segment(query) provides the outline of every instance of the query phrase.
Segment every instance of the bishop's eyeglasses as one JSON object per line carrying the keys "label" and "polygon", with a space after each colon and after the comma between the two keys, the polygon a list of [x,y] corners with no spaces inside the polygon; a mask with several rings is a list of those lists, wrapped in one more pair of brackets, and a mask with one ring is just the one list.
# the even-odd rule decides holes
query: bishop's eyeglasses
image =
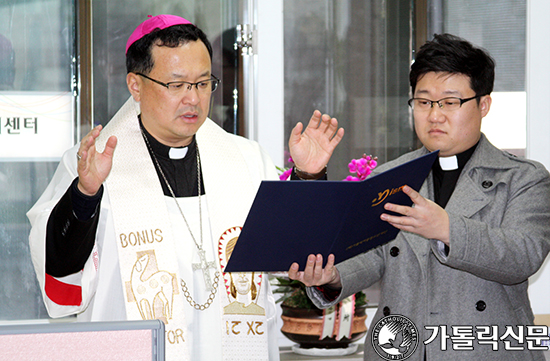
{"label": "bishop's eyeglasses", "polygon": [[430,110],[436,103],[442,111],[454,111],[459,109],[465,102],[482,97],[484,95],[477,95],[469,98],[447,97],[439,100],[433,101],[428,99],[422,98],[412,98],[408,100],[408,104],[413,110],[426,111]]}
{"label": "bishop's eyeglasses", "polygon": [[194,83],[183,81],[177,81],[165,83],[152,78],[144,74],[140,73],[136,73],[136,74],[145,78],[162,86],[167,88],[170,94],[175,95],[180,95],[191,90],[194,86],[200,95],[206,95],[214,92],[218,87],[220,80],[216,76],[212,75],[210,79],[204,80]]}

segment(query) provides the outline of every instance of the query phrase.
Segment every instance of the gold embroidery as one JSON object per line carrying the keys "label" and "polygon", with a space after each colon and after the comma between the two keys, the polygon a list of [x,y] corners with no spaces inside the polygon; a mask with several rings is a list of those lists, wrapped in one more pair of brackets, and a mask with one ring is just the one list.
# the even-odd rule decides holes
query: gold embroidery
{"label": "gold embroidery", "polygon": [[152,229],[148,230],[144,230],[135,232],[131,232],[127,234],[123,233],[119,234],[119,237],[122,247],[125,248],[129,246],[139,246],[144,245],[151,244],[155,242],[159,242],[159,243],[163,241],[162,230],[158,229]]}
{"label": "gold embroidery", "polygon": [[[236,273],[230,273],[230,293],[234,301],[224,307],[224,314],[237,314],[260,315],[265,315],[265,309],[255,303],[257,296],[257,288],[254,279],[255,272],[249,273],[240,272]],[[233,280],[235,276],[236,281]]]}
{"label": "gold embroidery", "polygon": [[233,327],[232,325],[231,331],[236,335],[240,333],[240,331],[235,331],[235,327],[239,325],[242,322],[240,321],[232,321]]}
{"label": "gold embroidery", "polygon": [[[247,336],[251,335],[256,336],[262,335],[266,332],[263,328],[264,322],[260,321],[245,321],[248,328],[248,332],[242,334],[242,336]],[[228,322],[226,322],[226,331],[227,335],[233,334],[234,335],[239,335],[242,331],[241,326],[245,325],[240,321],[231,321],[232,326],[230,327]]]}
{"label": "gold embroidery", "polygon": [[178,329],[172,330],[167,330],[166,333],[166,337],[169,343],[172,344],[179,344],[181,339],[181,342],[185,342],[183,335],[183,330],[179,328]]}
{"label": "gold embroidery", "polygon": [[133,266],[131,274],[130,288],[132,297],[128,297],[130,302],[135,301],[141,316],[143,320],[152,319],[159,319],[168,325],[168,320],[172,319],[173,303],[173,295],[178,292],[175,286],[175,276],[167,271],[162,271],[158,269],[155,253],[152,251],[138,252],[137,255],[138,259]]}
{"label": "gold embroidery", "polygon": [[[262,277],[261,273],[249,272],[237,272],[233,273],[223,273],[230,304],[224,306],[224,314],[259,315],[265,316],[265,309],[257,304],[259,291],[261,286],[261,281]],[[237,242],[241,227],[234,227],[229,229],[219,238],[220,258],[222,269],[226,265]]]}

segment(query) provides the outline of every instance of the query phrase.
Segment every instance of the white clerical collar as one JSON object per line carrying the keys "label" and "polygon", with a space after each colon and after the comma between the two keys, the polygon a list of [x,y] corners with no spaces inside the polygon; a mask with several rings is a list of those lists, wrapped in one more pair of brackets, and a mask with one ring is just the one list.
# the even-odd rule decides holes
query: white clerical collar
{"label": "white clerical collar", "polygon": [[188,149],[188,147],[183,147],[181,148],[170,148],[169,153],[170,160],[171,159],[182,159],[186,156]]}
{"label": "white clerical collar", "polygon": [[439,157],[439,162],[441,169],[445,171],[449,171],[458,169],[458,159],[456,155],[452,155],[454,156],[446,157]]}

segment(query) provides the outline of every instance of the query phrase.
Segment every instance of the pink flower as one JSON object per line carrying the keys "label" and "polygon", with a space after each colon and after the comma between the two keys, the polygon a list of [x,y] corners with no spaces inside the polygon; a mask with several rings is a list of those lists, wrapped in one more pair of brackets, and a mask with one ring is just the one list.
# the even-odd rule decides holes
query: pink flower
{"label": "pink flower", "polygon": [[362,158],[356,159],[352,159],[348,166],[350,173],[356,173],[358,177],[348,176],[344,181],[360,181],[366,179],[368,175],[370,175],[372,171],[377,165],[377,157],[367,156],[365,153]]}
{"label": "pink flower", "polygon": [[292,168],[290,168],[286,170],[279,176],[280,180],[287,180],[290,176],[292,172]]}
{"label": "pink flower", "polygon": [[345,181],[359,181],[360,179],[356,177],[351,176],[347,176],[344,180]]}

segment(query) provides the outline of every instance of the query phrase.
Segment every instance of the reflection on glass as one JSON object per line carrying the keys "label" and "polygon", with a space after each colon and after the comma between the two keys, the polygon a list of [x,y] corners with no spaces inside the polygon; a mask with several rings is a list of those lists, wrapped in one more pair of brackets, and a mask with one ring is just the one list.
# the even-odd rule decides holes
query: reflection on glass
{"label": "reflection on glass", "polygon": [[337,118],[346,131],[346,136],[331,159],[329,177],[336,180],[345,178],[348,172],[347,165],[351,159],[358,158],[365,153],[377,156],[382,163],[415,148],[415,136],[410,122],[407,101],[409,97],[408,72],[410,61],[410,35],[409,20],[411,5],[407,2],[393,0],[387,1],[378,0],[372,1],[353,0],[343,1],[288,0],[284,1],[285,92],[285,137],[298,120],[308,119],[314,108]]}
{"label": "reflection on glass", "polygon": [[[71,83],[73,75],[75,12],[73,1],[65,0],[51,0],[46,2],[42,1],[12,1],[0,3],[0,101],[13,98],[24,99],[26,95],[41,95],[66,93],[71,92]],[[0,320],[48,318],[31,262],[28,244],[28,236],[30,228],[26,215],[27,210],[34,204],[50,180],[57,165],[57,161],[38,161],[27,155],[24,159],[17,159],[18,152],[32,149],[36,144],[22,137],[11,150],[15,156],[11,157],[0,156],[0,244],[0,306]],[[24,130],[37,131],[36,129],[25,129],[25,119],[14,120],[3,105],[0,109],[0,141],[4,144],[21,135]],[[45,150],[37,147],[32,153],[38,157]],[[48,123],[38,123],[39,131],[41,126],[48,127]],[[60,140],[53,137],[50,141],[54,144]],[[57,136],[63,138],[66,134]]]}

